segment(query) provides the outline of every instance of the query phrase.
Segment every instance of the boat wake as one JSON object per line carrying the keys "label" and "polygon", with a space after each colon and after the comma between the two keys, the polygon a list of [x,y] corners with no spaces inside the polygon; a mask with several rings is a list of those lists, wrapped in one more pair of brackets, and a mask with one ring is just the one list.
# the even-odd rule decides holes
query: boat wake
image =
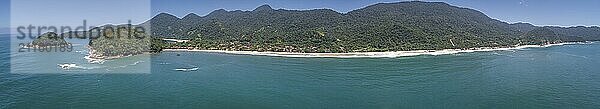
{"label": "boat wake", "polygon": [[178,68],[172,70],[179,71],[187,72],[192,71],[196,71],[200,68],[199,67],[192,65],[188,65],[192,67],[184,68]]}
{"label": "boat wake", "polygon": [[193,67],[195,68],[178,68],[173,70],[178,71],[182,71],[186,72],[191,71],[196,71],[200,68],[197,67]]}
{"label": "boat wake", "polygon": [[89,63],[96,64],[102,64],[107,60],[101,59],[94,59],[89,57],[91,56],[88,55],[84,57]]}
{"label": "boat wake", "polygon": [[63,69],[64,70],[68,70],[81,69],[88,70],[93,69],[100,68],[102,67],[91,67],[81,66],[74,63],[65,63],[61,64],[57,64],[59,68]]}
{"label": "boat wake", "polygon": [[513,58],[517,56],[508,55],[506,54],[502,54],[500,53],[495,52],[492,54],[500,56],[512,57]]}
{"label": "boat wake", "polygon": [[133,66],[143,62],[145,61],[137,61],[131,64],[128,64],[132,66]]}
{"label": "boat wake", "polygon": [[135,62],[130,64],[118,66],[116,67],[112,67],[115,68],[126,68],[124,67],[139,65],[137,64],[142,63],[146,61],[137,61]]}

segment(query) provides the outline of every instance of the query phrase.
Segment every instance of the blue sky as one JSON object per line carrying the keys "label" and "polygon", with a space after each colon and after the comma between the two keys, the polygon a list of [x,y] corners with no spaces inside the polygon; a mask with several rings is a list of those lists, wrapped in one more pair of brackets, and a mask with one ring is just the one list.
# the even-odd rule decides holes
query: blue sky
{"label": "blue sky", "polygon": [[[76,25],[82,23],[81,16],[86,16],[84,19],[95,23],[89,25],[112,23],[126,23],[128,19],[133,19],[133,23],[139,23],[158,13],[163,12],[171,13],[180,17],[192,12],[201,15],[205,15],[216,9],[237,10],[252,10],[260,5],[267,4],[271,5],[274,9],[303,9],[326,8],[333,9],[339,12],[346,12],[369,5],[382,2],[397,2],[397,0],[293,0],[190,0],[138,0],[134,2],[131,0],[63,0],[60,2],[48,2],[48,0],[36,0],[43,3],[28,3],[21,0],[15,0],[12,2],[19,2],[20,6],[9,8],[11,4],[8,0],[0,0],[0,27],[8,27],[10,23],[23,25],[27,23],[44,24],[50,22],[54,24]],[[575,0],[571,1],[565,0],[435,0],[442,1],[457,6],[475,9],[483,12],[493,18],[510,23],[521,22],[528,22],[536,25],[547,26],[545,25],[562,26],[577,26],[581,25],[586,26],[600,25],[600,0]],[[27,13],[36,16],[18,16],[13,12],[13,16],[8,13],[11,9],[20,13]],[[134,6],[127,6],[123,3],[132,4],[140,1],[145,3],[138,3]],[[24,7],[42,7],[37,9],[24,10]],[[44,16],[45,19],[39,19],[35,20],[36,17]],[[12,21],[8,22],[10,17],[14,17]]]}
{"label": "blue sky", "polygon": [[[490,17],[511,23],[522,22],[528,22],[535,25],[570,26],[583,25],[585,26],[600,25],[600,7],[600,0],[425,0],[428,1],[440,1],[448,3],[455,6],[464,7],[475,9],[483,12]],[[200,15],[205,15],[216,9],[237,10],[252,10],[258,6],[264,4],[268,4],[277,9],[283,8],[286,9],[302,9],[325,8],[333,9],[339,12],[346,12],[369,5],[382,2],[398,2],[398,0],[300,0],[293,1],[291,0],[246,0],[242,1],[238,0],[181,0],[177,2],[162,0],[152,0],[153,15],[161,12],[165,12],[174,14],[180,17],[184,16],[188,13],[193,12]]]}

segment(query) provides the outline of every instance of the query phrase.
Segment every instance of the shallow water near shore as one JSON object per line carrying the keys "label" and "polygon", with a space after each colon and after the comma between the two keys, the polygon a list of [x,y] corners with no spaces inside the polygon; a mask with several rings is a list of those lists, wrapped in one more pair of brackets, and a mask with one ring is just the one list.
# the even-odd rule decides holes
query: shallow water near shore
{"label": "shallow water near shore", "polygon": [[[442,108],[465,109],[494,108],[518,108],[535,109],[558,108],[596,108],[600,106],[600,43],[567,45],[544,48],[528,48],[516,50],[464,53],[446,55],[387,58],[292,58],[196,52],[165,52],[151,56],[150,62],[138,62],[151,64],[151,73],[62,73],[54,74],[16,73],[5,67],[0,67],[0,108],[214,108],[294,108],[298,109],[317,108],[361,109],[368,108]],[[4,44],[0,52],[2,56],[1,66],[10,66],[12,57]],[[129,65],[133,64],[127,60],[110,60]],[[60,72],[55,63],[47,63],[53,67],[48,67]],[[137,64],[118,69],[138,68]],[[7,41],[7,37],[1,37],[0,41]],[[191,69],[185,71],[176,69]]]}

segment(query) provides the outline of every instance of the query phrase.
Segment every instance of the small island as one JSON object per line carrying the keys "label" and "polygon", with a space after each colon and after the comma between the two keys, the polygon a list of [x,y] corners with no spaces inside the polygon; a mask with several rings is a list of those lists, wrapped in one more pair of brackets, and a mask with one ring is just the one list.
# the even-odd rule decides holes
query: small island
{"label": "small island", "polygon": [[71,44],[66,41],[65,41],[63,37],[58,36],[58,34],[53,32],[47,32],[49,33],[45,33],[39,36],[33,41],[29,44],[28,43],[27,47],[37,48],[52,47],[65,47]]}

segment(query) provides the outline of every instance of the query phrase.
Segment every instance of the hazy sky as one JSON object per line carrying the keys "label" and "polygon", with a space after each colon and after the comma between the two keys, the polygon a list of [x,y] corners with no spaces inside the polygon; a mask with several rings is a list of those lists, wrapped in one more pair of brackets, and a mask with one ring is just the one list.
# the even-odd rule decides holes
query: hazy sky
{"label": "hazy sky", "polygon": [[86,22],[86,27],[108,24],[120,24],[127,23],[129,19],[134,23],[143,22],[152,16],[151,11],[150,0],[12,0],[10,4],[10,23],[11,27],[34,25],[32,26],[70,26],[74,27],[83,25],[84,19]]}
{"label": "hazy sky", "polygon": [[[369,5],[382,2],[396,2],[399,0],[293,0],[188,0],[80,0],[56,0],[57,2],[49,0],[12,0],[13,7],[8,0],[0,0],[0,27],[8,27],[11,23],[22,25],[30,23],[47,25],[49,22],[53,25],[59,24],[72,25],[81,24],[83,19],[99,24],[112,23],[126,23],[128,18],[134,20],[133,23],[139,23],[160,12],[168,12],[180,17],[192,12],[202,16],[207,14],[216,9],[237,10],[252,10],[260,5],[267,4],[271,5],[274,9],[303,9],[326,8],[332,9],[343,13]],[[445,2],[456,6],[472,8],[481,11],[491,17],[503,21],[511,23],[520,22],[527,22],[537,25],[572,26],[583,25],[585,26],[600,25],[600,0],[495,0],[435,0]],[[11,17],[10,11],[14,11]],[[12,21],[8,21],[12,16]]]}
{"label": "hazy sky", "polygon": [[9,23],[9,8],[10,10],[9,4],[9,0],[0,0],[0,33],[6,33],[6,30],[2,29],[8,27]]}

